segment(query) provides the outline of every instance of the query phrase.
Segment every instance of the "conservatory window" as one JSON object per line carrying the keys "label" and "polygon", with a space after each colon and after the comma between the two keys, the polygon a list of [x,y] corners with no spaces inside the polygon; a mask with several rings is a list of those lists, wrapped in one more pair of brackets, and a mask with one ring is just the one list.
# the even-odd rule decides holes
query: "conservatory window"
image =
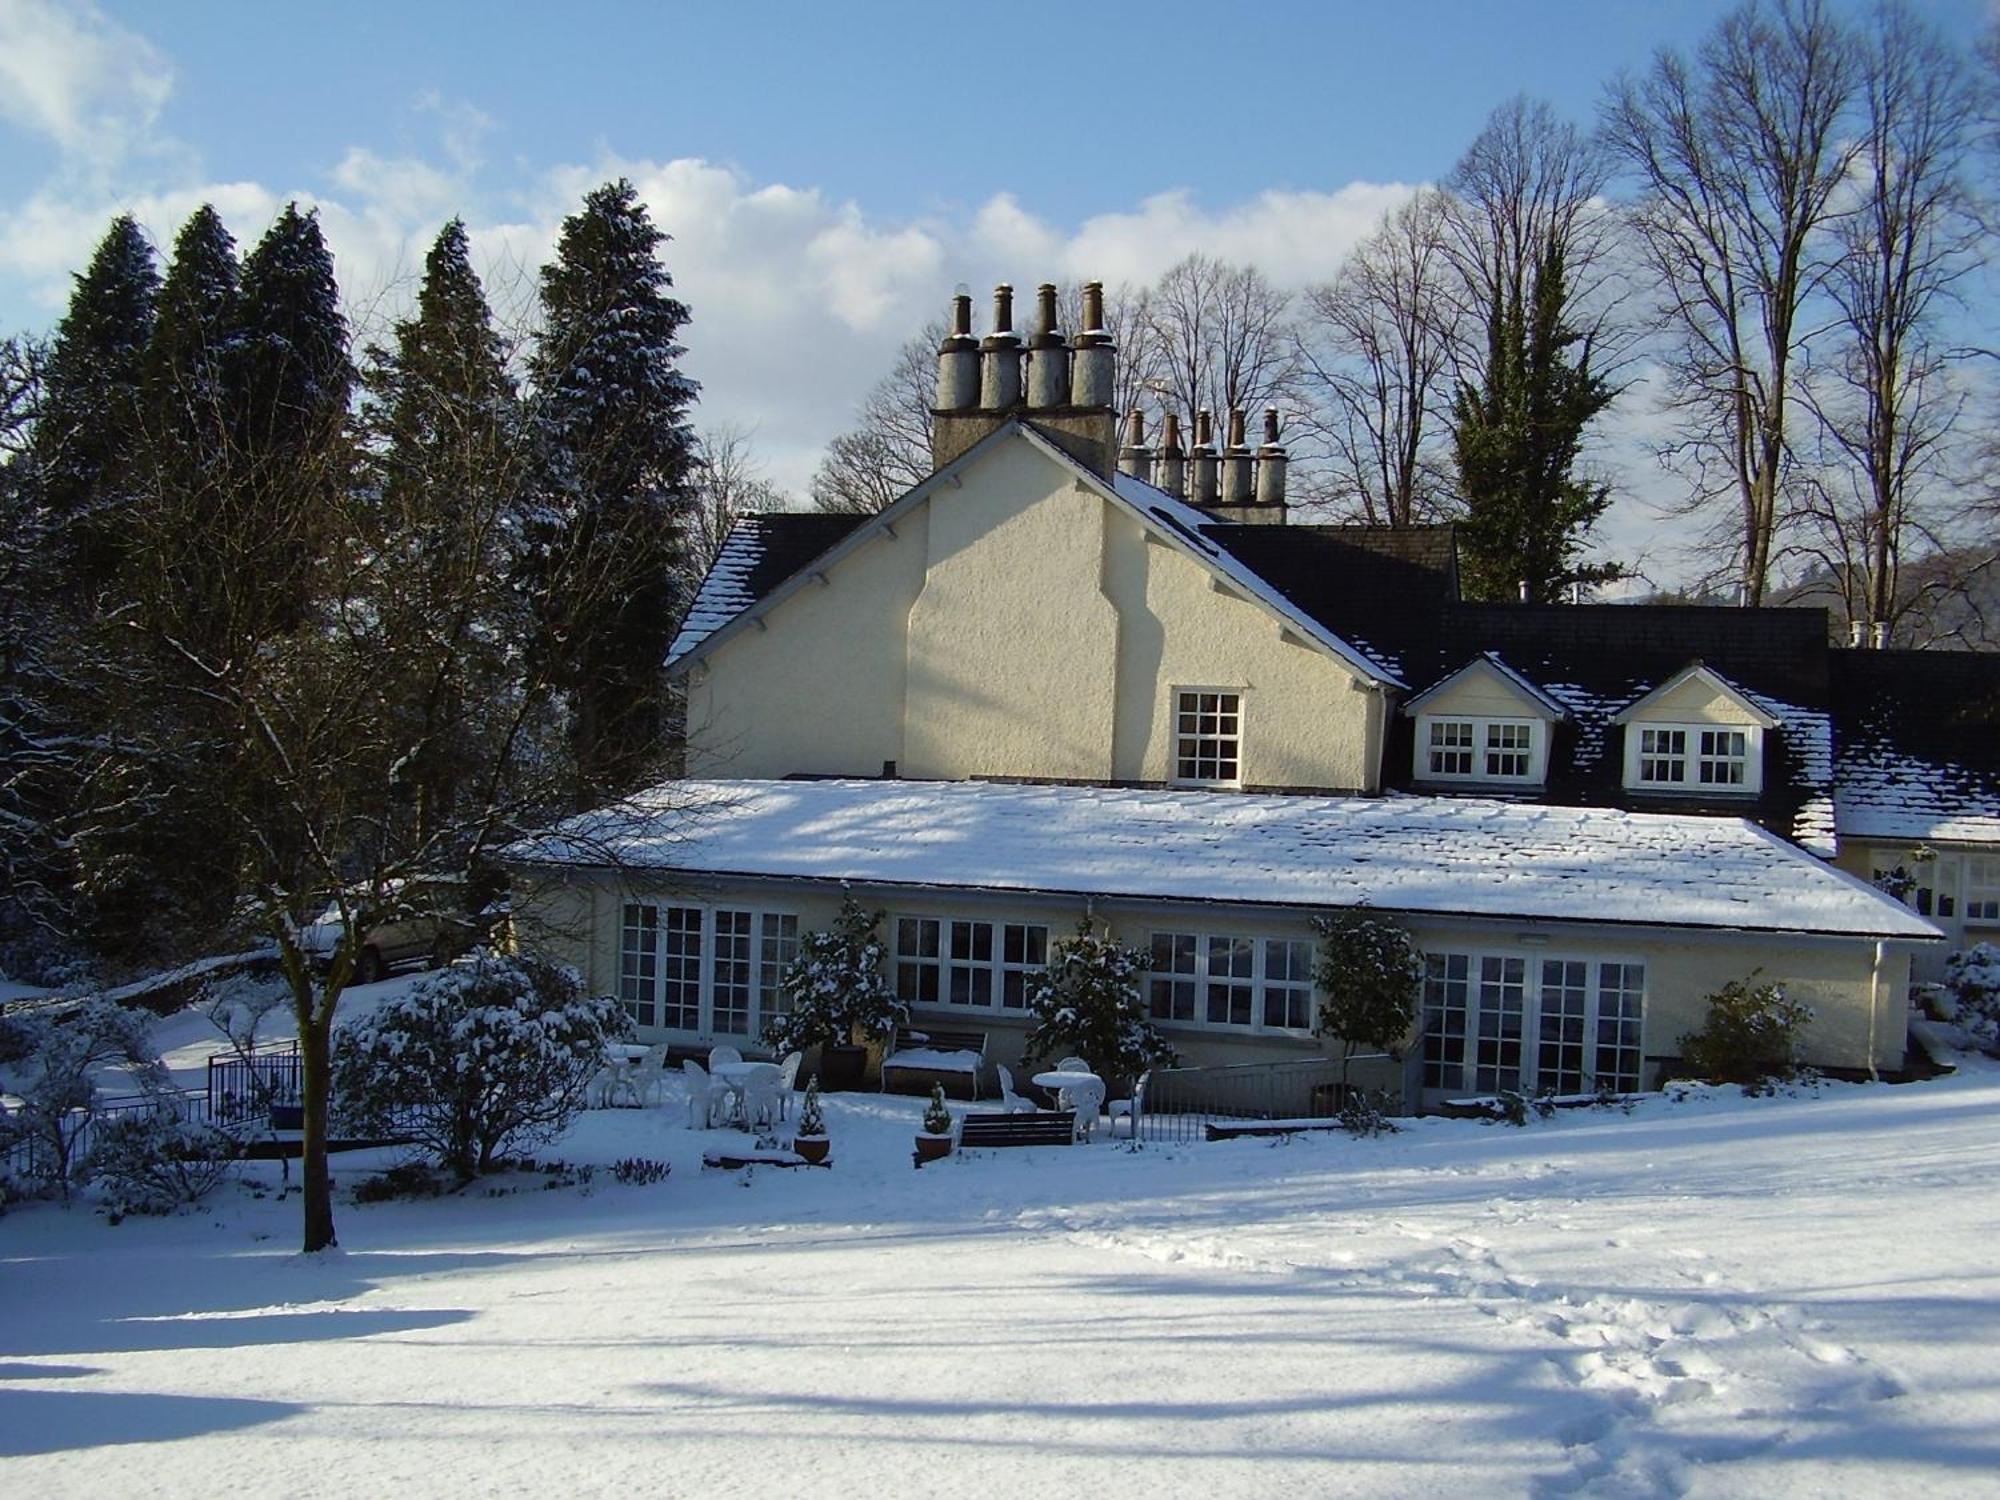
{"label": "conservatory window", "polygon": [[1968,856],[1965,867],[1965,920],[1973,922],[2000,922],[2000,856]]}
{"label": "conservatory window", "polygon": [[1155,1021],[1237,1032],[1310,1033],[1313,1025],[1312,982],[1313,945],[1305,940],[1259,939],[1243,935],[1154,932],[1151,939],[1152,962],[1148,987],[1149,1013]]}
{"label": "conservatory window", "polygon": [[635,1025],[650,1027],[656,1024],[658,996],[658,907],[628,902],[623,907],[621,926],[619,994],[621,1002]]}
{"label": "conservatory window", "polygon": [[909,1004],[945,1005],[973,1009],[1025,1009],[1027,976],[1047,966],[1048,928],[1041,924],[950,920],[918,916],[896,919],[896,985],[898,998]]}
{"label": "conservatory window", "polygon": [[1433,953],[1426,955],[1422,1036],[1422,1081],[1426,1090],[1492,1092],[1504,1089],[1547,1090],[1560,1094],[1637,1090],[1642,1074],[1641,1033],[1645,970],[1642,964],[1577,957],[1528,957],[1502,953]]}

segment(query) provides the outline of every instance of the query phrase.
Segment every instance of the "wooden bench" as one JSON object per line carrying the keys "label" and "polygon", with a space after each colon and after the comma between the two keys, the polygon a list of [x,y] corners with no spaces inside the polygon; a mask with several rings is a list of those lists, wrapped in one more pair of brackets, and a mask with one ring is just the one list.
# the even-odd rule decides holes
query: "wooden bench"
{"label": "wooden bench", "polygon": [[988,1114],[966,1114],[960,1122],[959,1145],[963,1148],[991,1147],[1070,1146],[1075,1140],[1075,1116],[1072,1110]]}
{"label": "wooden bench", "polygon": [[987,1035],[982,1031],[927,1027],[904,1029],[896,1038],[881,1067],[883,1091],[891,1091],[893,1074],[898,1082],[915,1082],[915,1092],[927,1092],[934,1083],[943,1083],[949,1095],[964,1087],[967,1097],[976,1101],[980,1096],[980,1080],[984,1070]]}

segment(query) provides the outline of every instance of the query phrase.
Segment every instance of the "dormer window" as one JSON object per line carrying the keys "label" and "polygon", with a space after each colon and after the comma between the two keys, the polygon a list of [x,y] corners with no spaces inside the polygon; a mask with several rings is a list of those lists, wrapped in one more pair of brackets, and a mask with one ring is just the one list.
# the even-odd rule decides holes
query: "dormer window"
{"label": "dormer window", "polygon": [[1624,785],[1631,791],[1731,798],[1752,796],[1761,792],[1766,732],[1778,727],[1778,721],[1764,706],[1727,679],[1700,663],[1694,663],[1614,716],[1611,723],[1625,727]]}
{"label": "dormer window", "polygon": [[1757,779],[1753,773],[1752,752],[1761,732],[1756,726],[1726,727],[1691,725],[1638,725],[1637,786],[1642,789],[1693,790],[1739,793],[1754,790]]}
{"label": "dormer window", "polygon": [[1527,782],[1540,780],[1540,738],[1535,720],[1419,715],[1419,753],[1416,775],[1423,780],[1492,782]]}

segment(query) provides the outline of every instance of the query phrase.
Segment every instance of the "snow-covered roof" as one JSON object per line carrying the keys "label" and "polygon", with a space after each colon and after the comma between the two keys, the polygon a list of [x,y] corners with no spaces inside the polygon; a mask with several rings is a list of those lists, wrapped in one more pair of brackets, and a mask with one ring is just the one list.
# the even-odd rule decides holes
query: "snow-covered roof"
{"label": "snow-covered roof", "polygon": [[1409,913],[1924,939],[1938,936],[1928,923],[1873,888],[1743,820],[1429,797],[1340,798],[967,782],[830,780],[666,782],[619,808],[581,816],[509,851],[516,862],[672,869],[691,873],[1279,906],[1330,907],[1362,902]]}
{"label": "snow-covered roof", "polygon": [[690,606],[668,651],[669,666],[750,604],[757,598],[751,584],[751,574],[765,554],[765,535],[758,516],[742,518],[730,532]]}
{"label": "snow-covered roof", "polygon": [[1848,748],[1840,758],[1834,781],[1834,814],[1840,836],[1847,838],[1883,838],[2000,844],[2000,792],[1989,779],[1963,767],[1938,763],[1900,753],[1882,742]]}

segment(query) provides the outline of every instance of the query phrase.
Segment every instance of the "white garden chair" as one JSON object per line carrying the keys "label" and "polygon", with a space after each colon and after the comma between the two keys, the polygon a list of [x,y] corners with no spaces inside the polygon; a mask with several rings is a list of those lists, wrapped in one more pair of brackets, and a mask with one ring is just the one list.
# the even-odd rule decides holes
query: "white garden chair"
{"label": "white garden chair", "polygon": [[1133,1095],[1127,1099],[1111,1101],[1106,1108],[1111,1120],[1111,1131],[1115,1138],[1120,1119],[1126,1121],[1128,1138],[1136,1140],[1139,1121],[1144,1109],[1144,1100],[1150,1073],[1140,1074],[1134,1088]]}
{"label": "white garden chair", "polygon": [[1013,1076],[1010,1069],[1003,1065],[996,1065],[996,1073],[1001,1089],[1001,1103],[1003,1111],[1009,1113],[1034,1111],[1037,1107],[1032,1101],[1017,1094],[1014,1088]]}
{"label": "white garden chair", "polygon": [[688,1059],[682,1065],[689,1089],[688,1120],[690,1128],[712,1128],[718,1090],[707,1072],[698,1062]]}
{"label": "white garden chair", "polygon": [[741,1123],[747,1130],[774,1130],[779,1122],[781,1105],[780,1084],[783,1070],[774,1064],[757,1067],[746,1079],[743,1090]]}
{"label": "white garden chair", "polygon": [[1075,1112],[1076,1138],[1083,1140],[1094,1139],[1094,1130],[1105,1099],[1105,1086],[1100,1080],[1092,1079],[1071,1086],[1065,1091]]}
{"label": "white garden chair", "polygon": [[740,1063],[745,1060],[739,1048],[725,1044],[712,1047],[708,1060],[708,1068],[712,1071],[722,1064]]}
{"label": "white garden chair", "polygon": [[790,1100],[797,1087],[796,1080],[804,1059],[801,1051],[794,1051],[787,1055],[780,1066],[779,1095],[780,1119],[788,1118]]}
{"label": "white garden chair", "polygon": [[649,1103],[658,1104],[663,1091],[668,1051],[666,1044],[659,1044],[650,1049],[644,1057],[628,1071],[624,1081],[633,1096],[635,1105],[642,1107]]}
{"label": "white garden chair", "polygon": [[1080,1057],[1072,1055],[1062,1058],[1057,1064],[1057,1070],[1067,1072],[1071,1071],[1088,1073],[1094,1071],[1086,1061]]}

